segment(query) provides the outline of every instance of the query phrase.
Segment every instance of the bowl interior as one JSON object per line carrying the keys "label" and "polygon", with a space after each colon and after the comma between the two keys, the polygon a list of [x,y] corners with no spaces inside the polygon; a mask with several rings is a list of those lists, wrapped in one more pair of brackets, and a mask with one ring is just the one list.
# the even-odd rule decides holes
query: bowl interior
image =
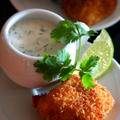
{"label": "bowl interior", "polygon": [[27,19],[42,19],[50,22],[56,25],[59,21],[63,20],[63,18],[55,13],[52,12],[47,10],[39,9],[28,9],[30,10],[26,10],[18,13],[14,15],[9,19],[8,20],[4,26],[3,29],[3,34],[5,39],[8,44],[8,45],[12,50],[20,55],[25,56],[23,57],[27,57],[33,59],[39,59],[42,57],[40,56],[32,56],[25,54],[24,54],[15,48],[11,43],[9,39],[9,32],[12,26],[14,26],[17,22]]}

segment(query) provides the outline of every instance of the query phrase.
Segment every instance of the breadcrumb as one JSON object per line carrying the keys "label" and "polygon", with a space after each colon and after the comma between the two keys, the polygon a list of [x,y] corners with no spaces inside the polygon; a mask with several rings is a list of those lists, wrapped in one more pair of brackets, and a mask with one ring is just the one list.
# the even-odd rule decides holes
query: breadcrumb
{"label": "breadcrumb", "polygon": [[51,92],[47,95],[39,96],[33,96],[33,104],[36,109],[40,111],[40,115],[47,120],[101,120],[105,119],[108,113],[112,108],[115,103],[115,101],[108,90],[104,87],[94,81],[95,85],[95,87],[87,90],[83,87],[80,77],[76,75],[72,75],[67,81],[63,83],[59,86],[50,91]]}

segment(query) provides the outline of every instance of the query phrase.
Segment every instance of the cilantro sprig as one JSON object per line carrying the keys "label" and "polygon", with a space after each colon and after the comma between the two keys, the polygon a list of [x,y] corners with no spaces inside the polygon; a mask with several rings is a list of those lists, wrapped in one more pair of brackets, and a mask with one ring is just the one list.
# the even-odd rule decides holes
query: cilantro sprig
{"label": "cilantro sprig", "polygon": [[51,32],[51,36],[55,42],[60,41],[62,43],[68,44],[68,43],[77,41],[79,39],[83,36],[85,35],[89,37],[95,35],[93,34],[97,32],[93,30],[86,31],[81,25],[80,22],[73,23],[72,21],[68,20],[64,20],[59,22],[57,27]]}
{"label": "cilantro sprig", "polygon": [[90,56],[90,57],[86,59],[81,63],[79,67],[81,69],[77,70],[79,71],[79,74],[82,80],[83,85],[85,89],[94,87],[93,78],[92,77],[97,70],[98,69],[98,65],[99,57],[97,56]]}
{"label": "cilantro sprig", "polygon": [[[55,78],[59,75],[60,76],[62,81],[66,80],[71,74],[67,72],[70,72],[72,68],[73,70],[74,66],[75,65],[70,65],[71,60],[70,57],[69,53],[68,53],[64,50],[60,50],[58,51],[56,56],[48,55],[47,53],[45,54],[44,55],[42,60],[39,60],[35,62],[34,66],[38,69],[35,70],[40,73],[44,73],[43,74],[44,79],[48,81],[49,82]],[[69,76],[67,75],[70,74]]]}
{"label": "cilantro sprig", "polygon": [[53,38],[54,42],[56,42],[60,41],[61,43],[68,44],[71,42],[74,42],[79,40],[79,47],[77,57],[75,64],[76,66],[80,58],[81,48],[81,40],[82,36],[88,36],[88,37],[92,36],[97,32],[93,30],[86,31],[81,25],[80,22],[73,23],[72,21],[68,20],[64,20],[59,22],[57,27],[51,32],[51,37]]}
{"label": "cilantro sprig", "polygon": [[69,53],[68,53],[64,50],[59,50],[55,56],[51,55],[47,55],[49,54],[45,53],[42,60],[39,60],[35,62],[34,66],[36,67],[36,71],[43,74],[44,79],[49,82],[51,81],[58,76],[61,78],[61,81],[64,81],[72,75],[75,70],[79,71],[79,74],[82,80],[83,85],[85,89],[94,87],[93,79],[92,77],[95,72],[96,72],[99,59],[100,58],[96,56],[92,56],[84,60],[80,65],[78,69],[76,69],[76,67],[80,58],[81,48],[81,40],[82,36],[89,36],[87,37],[93,36],[96,32],[93,30],[86,31],[81,25],[80,22],[73,23],[72,21],[68,20],[62,20],[64,21],[60,21],[58,25],[51,33],[51,37],[53,38],[54,42],[56,42],[60,41],[61,43],[68,44],[71,42],[74,42],[79,40],[79,47],[77,57],[74,65],[71,65],[71,61]]}

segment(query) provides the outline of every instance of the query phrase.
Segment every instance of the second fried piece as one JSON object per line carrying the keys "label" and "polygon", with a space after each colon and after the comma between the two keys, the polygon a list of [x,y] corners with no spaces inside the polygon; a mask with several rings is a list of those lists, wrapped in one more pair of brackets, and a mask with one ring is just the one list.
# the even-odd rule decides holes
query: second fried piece
{"label": "second fried piece", "polygon": [[115,10],[117,2],[117,0],[62,0],[62,7],[64,10],[67,16],[68,16],[74,21],[80,21],[84,22],[88,25],[96,24],[98,22],[104,18],[108,16]]}

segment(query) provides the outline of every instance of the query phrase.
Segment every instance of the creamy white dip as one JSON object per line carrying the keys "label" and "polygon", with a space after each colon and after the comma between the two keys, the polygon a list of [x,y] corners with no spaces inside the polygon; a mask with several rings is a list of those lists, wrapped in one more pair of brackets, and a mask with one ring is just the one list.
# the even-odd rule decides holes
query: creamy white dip
{"label": "creamy white dip", "polygon": [[50,32],[55,28],[55,25],[53,23],[40,19],[25,19],[20,21],[13,26],[11,28],[9,31],[9,39],[11,44],[17,49],[23,53],[26,54],[33,56],[41,56],[45,53],[51,54],[55,54],[58,50],[63,48],[64,46],[63,44],[59,43],[54,43],[50,36]]}

